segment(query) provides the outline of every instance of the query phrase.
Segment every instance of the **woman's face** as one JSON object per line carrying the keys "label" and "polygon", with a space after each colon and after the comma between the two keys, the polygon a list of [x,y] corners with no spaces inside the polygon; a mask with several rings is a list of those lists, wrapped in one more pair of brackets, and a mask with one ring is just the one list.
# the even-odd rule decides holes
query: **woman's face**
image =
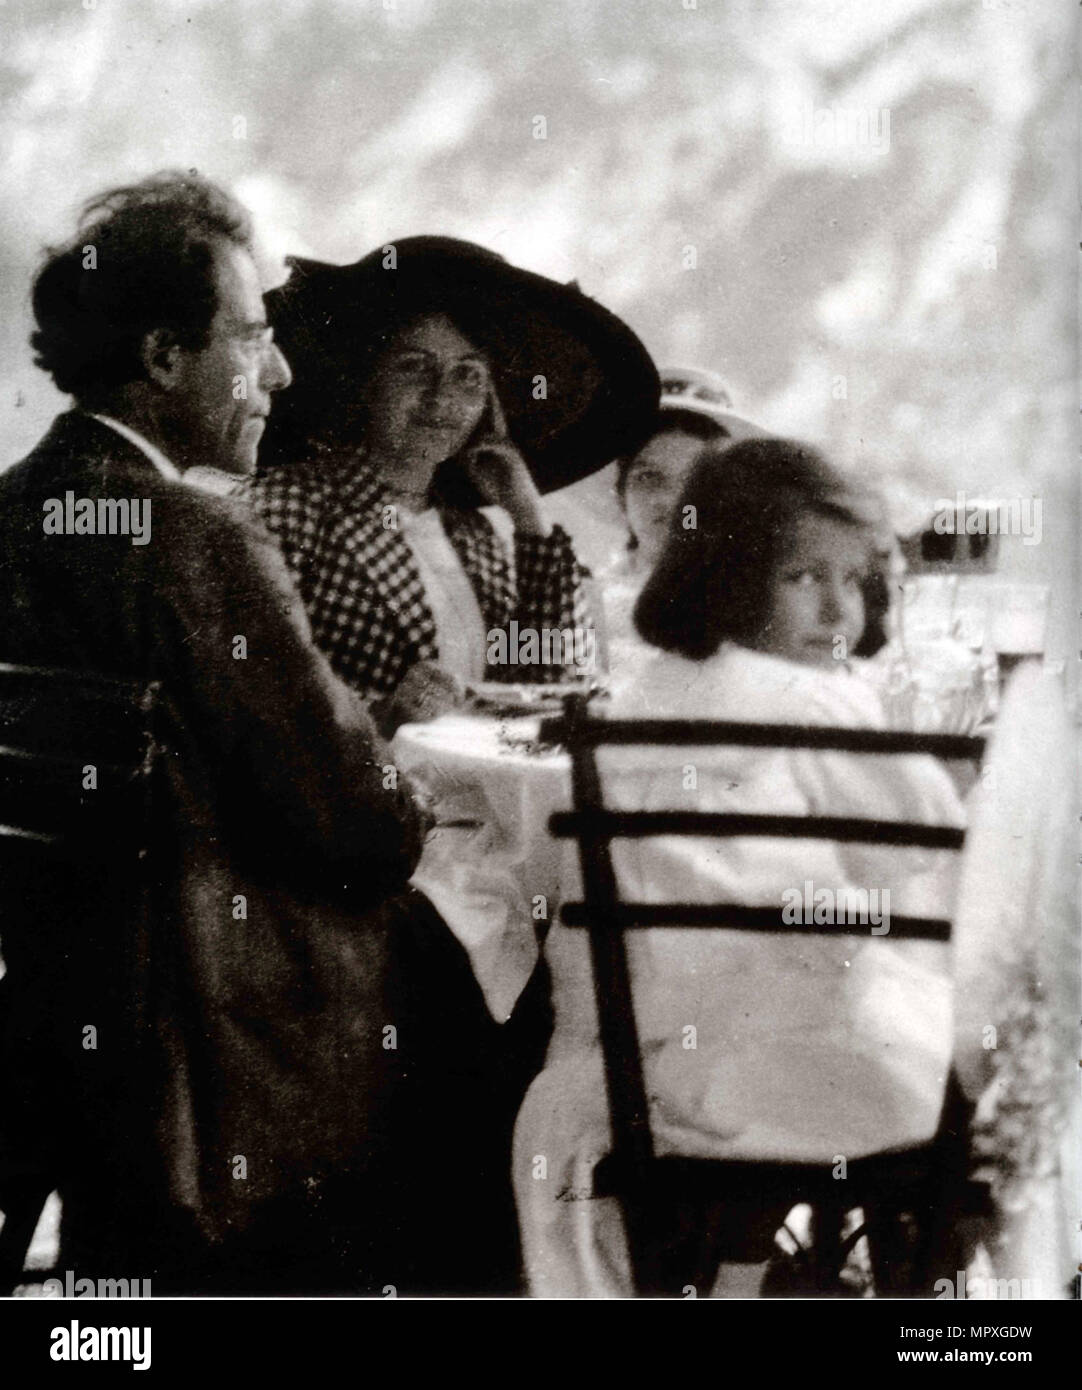
{"label": "woman's face", "polygon": [[368,414],[367,443],[371,452],[379,458],[434,466],[457,453],[477,427],[492,388],[488,365],[483,355],[443,314],[424,316],[400,330],[378,361],[364,392]]}
{"label": "woman's face", "polygon": [[667,534],[670,521],[693,463],[703,447],[703,440],[681,431],[656,434],[641,450],[628,469],[623,494],[623,504],[630,530],[639,542],[639,553],[643,563],[652,567],[659,556]]}
{"label": "woman's face", "polygon": [[830,668],[848,657],[862,635],[865,621],[863,587],[870,561],[869,541],[863,529],[833,517],[807,512],[800,517],[771,575],[768,599],[768,621],[756,644],[757,649],[805,664]]}

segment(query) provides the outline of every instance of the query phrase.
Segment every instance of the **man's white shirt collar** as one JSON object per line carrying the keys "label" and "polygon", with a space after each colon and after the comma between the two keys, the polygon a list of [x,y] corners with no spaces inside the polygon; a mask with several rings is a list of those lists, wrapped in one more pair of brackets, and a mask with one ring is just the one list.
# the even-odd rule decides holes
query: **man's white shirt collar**
{"label": "man's white shirt collar", "polygon": [[173,481],[183,481],[182,474],[164,453],[137,431],[112,417],[94,412],[89,412],[93,417],[121,435],[142,451],[162,476]]}

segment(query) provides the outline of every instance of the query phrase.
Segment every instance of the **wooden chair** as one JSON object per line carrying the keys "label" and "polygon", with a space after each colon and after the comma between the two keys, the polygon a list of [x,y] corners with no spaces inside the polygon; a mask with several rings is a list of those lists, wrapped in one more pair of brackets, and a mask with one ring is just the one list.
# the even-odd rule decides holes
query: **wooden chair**
{"label": "wooden chair", "polygon": [[[634,1283],[640,1295],[675,1294],[687,1285],[710,1284],[721,1260],[761,1260],[763,1231],[756,1234],[757,1255],[740,1248],[745,1214],[777,1204],[783,1212],[804,1201],[812,1205],[815,1232],[803,1291],[839,1292],[838,1275],[857,1236],[867,1234],[877,1293],[898,1294],[925,1292],[930,1272],[949,1247],[955,1210],[963,1200],[981,1209],[986,1197],[966,1184],[968,1114],[959,1089],[951,1078],[937,1136],[925,1146],[850,1161],[845,1183],[833,1180],[831,1169],[818,1164],[749,1162],[657,1156],[654,1150],[624,932],[659,927],[720,928],[779,933],[835,930],[783,921],[781,909],[731,904],[620,902],[611,855],[611,839],[682,835],[759,836],[827,839],[958,851],[965,833],[957,828],[854,818],[676,811],[616,811],[605,808],[595,751],[601,746],[722,746],[817,749],[865,754],[929,754],[945,760],[980,758],[984,740],[957,736],[904,734],[864,730],[665,719],[608,720],[591,717],[582,695],[567,698],[563,716],[542,721],[541,739],[565,744],[571,753],[573,809],[550,818],[553,834],[578,840],[584,901],[563,904],[564,925],[588,928],[613,1139],[611,1152],[595,1171],[594,1195],[616,1195],[623,1209]],[[948,921],[890,915],[890,937],[948,942],[952,925]],[[860,1206],[866,1219],[860,1229],[842,1240],[844,1216]],[[675,1228],[693,1226],[691,1242]]]}
{"label": "wooden chair", "polygon": [[[131,906],[145,907],[148,891],[151,797],[157,751],[151,728],[160,687],[154,682],[133,682],[91,672],[0,663],[0,939],[8,972],[0,982],[0,1045],[5,1053],[0,1140],[0,1294],[7,1295],[23,1279],[26,1254],[48,1196],[62,1183],[64,1159],[38,1134],[31,1133],[14,1100],[18,1071],[15,1017],[18,993],[44,960],[87,973],[87,994],[115,985],[115,978],[136,979],[146,940]],[[126,1067],[138,1067],[136,1002],[122,1026],[133,1031]]]}

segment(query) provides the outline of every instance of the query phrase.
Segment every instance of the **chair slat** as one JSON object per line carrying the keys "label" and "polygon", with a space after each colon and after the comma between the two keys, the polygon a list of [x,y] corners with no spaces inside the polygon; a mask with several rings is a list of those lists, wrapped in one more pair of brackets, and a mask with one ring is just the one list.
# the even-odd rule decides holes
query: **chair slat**
{"label": "chair slat", "polygon": [[[26,775],[27,769],[34,775],[57,781],[67,775],[81,775],[83,768],[92,763],[100,777],[126,781],[131,780],[141,774],[142,768],[133,769],[128,765],[98,762],[86,752],[77,756],[43,752],[25,747],[14,747],[0,744],[0,777],[7,775]],[[5,768],[4,763],[14,764],[13,768]]]}
{"label": "chair slat", "polygon": [[36,684],[44,688],[63,686],[75,687],[78,691],[148,708],[160,691],[160,682],[123,677],[93,670],[24,665],[0,661],[0,689]]}
{"label": "chair slat", "polygon": [[[598,925],[617,930],[639,930],[658,927],[697,929],[737,929],[765,933],[824,934],[832,931],[842,935],[874,935],[869,924],[846,922],[827,925],[802,922],[785,922],[779,908],[695,903],[620,903],[603,907],[575,901],[564,903],[561,908],[561,922],[567,927],[587,927]],[[952,925],[948,919],[924,918],[890,914],[889,931],[877,934],[883,939],[920,939],[946,942],[950,940]]]}
{"label": "chair slat", "polygon": [[[732,746],[810,749],[888,755],[929,754],[945,760],[972,760],[981,757],[986,741],[982,737],[873,730],[690,719],[640,719],[618,720],[588,718],[574,728],[574,740],[592,747],[645,745],[678,746]],[[541,721],[540,740],[547,743],[569,743],[571,735],[565,717],[550,717]]]}
{"label": "chair slat", "polygon": [[[629,1179],[624,1213],[637,1288],[644,1289],[653,1284],[653,1224],[646,1199],[655,1157],[626,947],[622,933],[606,931],[599,923],[592,924],[590,945],[607,1095],[612,1124],[613,1151]],[[616,880],[607,844],[595,838],[579,837],[579,855],[585,894],[602,907],[612,907],[618,900]],[[592,748],[571,737],[572,789],[575,806],[593,809],[603,806],[600,779]],[[586,717],[586,700],[573,694],[564,705],[571,728]]]}
{"label": "chair slat", "polygon": [[810,817],[713,812],[671,811],[631,811],[590,810],[553,813],[548,825],[557,838],[644,838],[662,835],[703,836],[711,835],[819,839],[938,849],[960,850],[964,842],[964,831],[955,827],[931,826],[917,822],[894,822],[854,817]]}
{"label": "chair slat", "polygon": [[50,846],[61,845],[64,837],[54,834],[49,834],[33,831],[20,827],[0,824],[0,840],[22,841]]}

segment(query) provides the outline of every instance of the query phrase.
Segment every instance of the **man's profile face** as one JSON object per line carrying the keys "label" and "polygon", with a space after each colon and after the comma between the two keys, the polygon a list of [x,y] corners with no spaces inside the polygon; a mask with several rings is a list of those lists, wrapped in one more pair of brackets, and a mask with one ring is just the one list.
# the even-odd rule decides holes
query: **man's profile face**
{"label": "man's profile face", "polygon": [[271,407],[271,393],[288,385],[292,377],[284,358],[272,341],[264,308],[260,280],[252,257],[239,246],[223,241],[215,257],[218,304],[205,348],[182,351],[173,396],[173,422],[183,440],[185,466],[208,466],[244,475],[254,472],[260,439]]}

